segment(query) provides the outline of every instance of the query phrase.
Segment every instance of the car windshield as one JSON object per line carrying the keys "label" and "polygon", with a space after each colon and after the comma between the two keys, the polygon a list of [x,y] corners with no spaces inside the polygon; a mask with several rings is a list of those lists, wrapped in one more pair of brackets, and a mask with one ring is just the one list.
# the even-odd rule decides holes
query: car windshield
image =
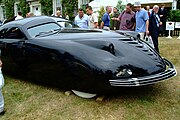
{"label": "car windshield", "polygon": [[42,35],[46,35],[49,34],[47,35],[57,33],[60,29],[61,31],[61,28],[58,24],[54,23],[45,23],[47,24],[43,24],[36,26],[35,26],[28,28],[28,32],[30,36],[34,38],[35,37],[37,37]]}

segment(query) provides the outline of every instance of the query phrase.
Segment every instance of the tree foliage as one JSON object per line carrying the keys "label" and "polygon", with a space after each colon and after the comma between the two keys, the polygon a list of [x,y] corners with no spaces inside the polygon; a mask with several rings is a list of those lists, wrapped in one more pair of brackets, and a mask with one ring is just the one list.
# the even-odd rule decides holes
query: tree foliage
{"label": "tree foliage", "polygon": [[99,15],[98,18],[98,24],[100,25],[102,21],[102,16],[104,15],[105,11],[104,7],[103,5],[100,9],[100,10],[97,11]]}
{"label": "tree foliage", "polygon": [[63,0],[61,1],[63,10],[62,9],[63,14],[68,13],[70,19],[72,20],[75,16],[74,17],[74,13],[78,8],[78,0]]}
{"label": "tree foliage", "polygon": [[29,9],[28,4],[26,0],[18,0],[19,3],[18,6],[19,7],[21,12],[22,12],[23,16],[27,15],[25,14],[28,13]]}
{"label": "tree foliage", "polygon": [[14,15],[14,6],[15,0],[0,0],[0,3],[3,3],[5,5],[5,9],[6,17],[9,18],[13,17]]}
{"label": "tree foliage", "polygon": [[41,10],[44,15],[46,15],[50,16],[53,12],[52,3],[53,5],[52,0],[40,0],[41,6]]}
{"label": "tree foliage", "polygon": [[[1,3],[5,5],[6,18],[8,19],[13,17],[14,15],[14,4],[16,1],[19,2],[18,5],[18,10],[22,12],[22,13],[25,18],[26,13],[29,12],[29,8],[28,3],[26,0],[0,0],[0,4]],[[46,15],[51,15],[53,12],[52,4],[52,0],[40,0],[42,13]]]}
{"label": "tree foliage", "polygon": [[[0,0],[0,4],[1,3],[5,5],[6,17],[6,18],[10,18],[14,16],[14,3],[17,1],[19,2],[18,7],[19,8],[23,15],[24,17],[29,10],[29,7],[27,2],[26,0]],[[78,6],[78,0],[62,0],[62,3],[63,11],[62,11],[65,15],[65,13],[69,13],[68,14],[70,18],[70,19],[74,18],[74,11],[77,10]],[[52,0],[40,0],[42,13],[45,15],[51,15],[53,13]]]}
{"label": "tree foliage", "polygon": [[118,0],[116,8],[120,11],[118,12],[122,12],[125,8],[125,5],[122,5],[122,0]]}
{"label": "tree foliage", "polygon": [[170,13],[170,20],[174,22],[180,22],[180,10],[171,10]]}
{"label": "tree foliage", "polygon": [[22,12],[23,16],[25,16],[29,9],[28,10],[28,5],[26,1],[27,0],[0,0],[0,4],[1,3],[5,5],[5,11],[7,20],[8,19],[13,17],[14,15],[14,4],[16,1],[19,2],[18,7],[21,12]]}

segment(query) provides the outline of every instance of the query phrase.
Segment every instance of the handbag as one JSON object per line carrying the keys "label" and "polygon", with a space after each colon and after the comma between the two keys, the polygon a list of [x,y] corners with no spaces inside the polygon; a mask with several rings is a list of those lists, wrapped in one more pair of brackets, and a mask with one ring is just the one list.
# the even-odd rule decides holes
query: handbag
{"label": "handbag", "polygon": [[153,48],[154,48],[154,44],[151,36],[146,35],[145,37],[145,41]]}

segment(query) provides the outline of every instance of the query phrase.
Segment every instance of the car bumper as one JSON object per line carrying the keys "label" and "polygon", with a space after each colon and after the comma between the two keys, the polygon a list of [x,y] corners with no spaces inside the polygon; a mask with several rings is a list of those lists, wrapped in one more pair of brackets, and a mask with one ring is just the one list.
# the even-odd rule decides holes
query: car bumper
{"label": "car bumper", "polygon": [[4,79],[3,75],[1,71],[1,68],[0,71],[0,113],[4,111],[4,100],[2,92],[2,88],[4,85]]}
{"label": "car bumper", "polygon": [[173,64],[169,61],[165,59],[164,60],[165,64],[167,65],[167,69],[163,72],[157,74],[141,77],[134,78],[120,79],[109,80],[111,86],[117,86],[126,87],[141,86],[147,85],[154,84],[161,81],[165,80],[174,76],[177,74],[176,70]]}

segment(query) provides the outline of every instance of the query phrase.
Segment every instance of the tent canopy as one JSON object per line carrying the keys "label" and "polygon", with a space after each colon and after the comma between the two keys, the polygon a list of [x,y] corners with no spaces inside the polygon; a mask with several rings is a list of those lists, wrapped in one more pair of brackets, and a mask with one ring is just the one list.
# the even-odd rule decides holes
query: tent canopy
{"label": "tent canopy", "polygon": [[[111,0],[111,2],[108,0],[95,0],[91,2],[88,4],[94,8],[101,8],[99,7],[104,6],[105,7],[106,6],[110,6],[115,7],[117,5],[118,1],[119,0]],[[125,5],[128,3],[134,4],[134,2],[139,1],[140,1],[141,4],[145,4],[160,3],[171,3],[174,1],[172,0],[122,0],[122,4]]]}

